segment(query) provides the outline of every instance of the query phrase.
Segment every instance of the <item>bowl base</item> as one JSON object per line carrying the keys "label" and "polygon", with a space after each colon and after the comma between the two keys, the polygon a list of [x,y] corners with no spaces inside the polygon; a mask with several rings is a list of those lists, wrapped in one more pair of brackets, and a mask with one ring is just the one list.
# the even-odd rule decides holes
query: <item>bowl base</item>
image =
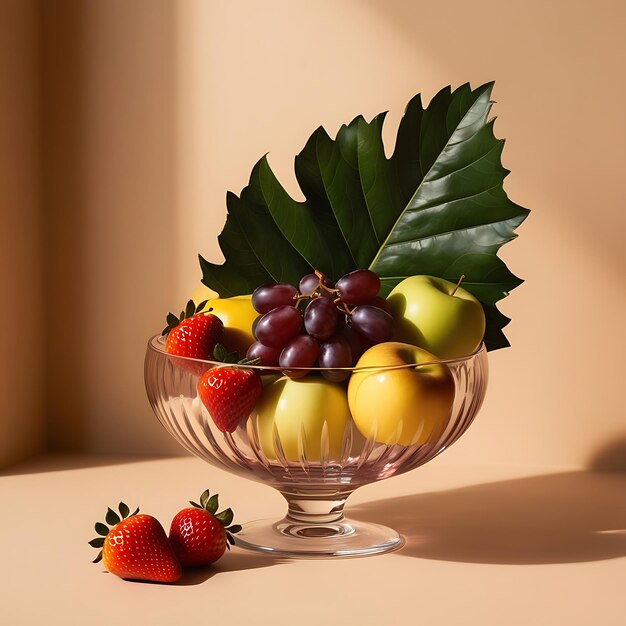
{"label": "bowl base", "polygon": [[374,555],[397,550],[405,544],[403,538],[393,529],[377,524],[351,520],[344,518],[336,522],[321,524],[310,524],[294,521],[286,518],[278,522],[271,520],[258,520],[245,524],[243,530],[235,536],[237,545],[246,549],[268,553],[283,557],[304,558],[349,557]]}

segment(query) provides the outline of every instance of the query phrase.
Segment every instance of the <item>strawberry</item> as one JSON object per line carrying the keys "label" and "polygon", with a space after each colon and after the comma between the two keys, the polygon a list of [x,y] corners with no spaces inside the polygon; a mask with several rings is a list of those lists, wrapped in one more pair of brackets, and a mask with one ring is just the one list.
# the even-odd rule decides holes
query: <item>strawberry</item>
{"label": "strawberry", "polygon": [[[196,306],[191,299],[187,304],[186,308],[178,317],[170,312],[167,317],[168,326],[163,330],[162,335],[167,335],[165,351],[170,354],[194,359],[211,360],[216,344],[223,342],[224,329],[222,321],[216,316],[209,313],[200,313],[208,301],[203,302]],[[191,372],[200,375],[205,368],[203,364],[190,361],[177,360],[177,364]]]}
{"label": "strawberry", "polygon": [[[262,383],[259,375],[251,369],[225,367],[213,367],[203,373],[197,383],[197,391],[201,400],[209,412],[218,429],[223,432],[233,432],[242,420],[248,417],[262,392]],[[251,362],[243,360],[243,364]]]}
{"label": "strawberry", "polygon": [[93,562],[97,564],[101,559],[105,567],[111,573],[125,579],[150,581],[168,583],[177,581],[181,576],[181,567],[169,543],[163,527],[154,517],[139,513],[139,509],[130,515],[128,506],[120,501],[119,508],[120,516],[109,507],[106,514],[106,523],[112,525],[111,529],[101,522],[95,523],[95,531],[101,536],[88,542],[91,546],[103,548]]}
{"label": "strawberry", "polygon": [[233,519],[233,511],[229,508],[217,514],[218,494],[211,496],[208,489],[200,496],[200,504],[191,501],[192,507],[186,508],[177,513],[171,523],[169,538],[171,546],[183,567],[198,567],[208,565],[218,560],[230,546],[236,544],[233,535],[241,530],[241,525],[230,525]]}

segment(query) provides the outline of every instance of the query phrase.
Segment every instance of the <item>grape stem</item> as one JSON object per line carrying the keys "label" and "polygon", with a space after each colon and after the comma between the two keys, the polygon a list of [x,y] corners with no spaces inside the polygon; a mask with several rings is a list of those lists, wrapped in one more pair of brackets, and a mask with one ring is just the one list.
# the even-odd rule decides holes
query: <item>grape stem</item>
{"label": "grape stem", "polygon": [[319,281],[317,289],[321,289],[333,294],[337,294],[339,290],[330,288],[325,285],[325,281],[326,277],[323,273],[316,269],[314,272],[317,277],[318,277]]}
{"label": "grape stem", "polygon": [[351,309],[343,302],[342,302],[340,298],[336,298],[333,302],[339,310],[340,310],[344,313],[349,316],[353,313],[354,309],[355,308]]}
{"label": "grape stem", "polygon": [[453,296],[455,295],[460,286],[462,282],[465,278],[465,275],[461,275],[454,289],[450,295]]}

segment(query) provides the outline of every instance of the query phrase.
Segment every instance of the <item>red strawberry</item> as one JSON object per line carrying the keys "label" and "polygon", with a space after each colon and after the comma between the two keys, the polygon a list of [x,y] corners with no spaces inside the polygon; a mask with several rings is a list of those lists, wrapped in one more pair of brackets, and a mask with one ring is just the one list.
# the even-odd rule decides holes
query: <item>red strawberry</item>
{"label": "red strawberry", "polygon": [[236,544],[233,535],[241,530],[241,525],[230,525],[233,519],[233,513],[230,508],[216,514],[218,506],[218,494],[211,496],[207,489],[200,498],[200,504],[191,501],[192,507],[186,508],[177,513],[171,524],[169,537],[170,543],[180,562],[183,567],[196,567],[208,565],[218,560],[224,553],[226,548]]}
{"label": "red strawberry", "polygon": [[246,418],[252,411],[262,391],[262,383],[259,375],[250,369],[227,367],[215,367],[203,373],[200,378],[197,385],[198,395],[209,412],[218,429],[223,432],[233,432],[237,427],[242,419]]}
{"label": "red strawberry", "polygon": [[89,542],[93,547],[103,547],[94,563],[102,560],[105,567],[110,573],[126,579],[169,583],[177,581],[181,576],[181,567],[169,543],[163,527],[154,517],[138,513],[139,509],[129,516],[129,508],[121,501],[118,507],[122,518],[109,507],[106,516],[106,521],[112,528],[100,522],[96,523],[95,530],[101,536]]}
{"label": "red strawberry", "polygon": [[[216,344],[223,342],[224,329],[222,321],[216,316],[209,313],[198,313],[203,309],[207,302],[203,302],[196,306],[190,299],[185,310],[177,317],[170,312],[167,317],[168,326],[164,329],[162,334],[167,336],[165,351],[170,354],[196,359],[211,360]],[[191,372],[199,375],[206,369],[202,363],[195,363],[191,361],[185,361],[177,359],[177,364]]]}

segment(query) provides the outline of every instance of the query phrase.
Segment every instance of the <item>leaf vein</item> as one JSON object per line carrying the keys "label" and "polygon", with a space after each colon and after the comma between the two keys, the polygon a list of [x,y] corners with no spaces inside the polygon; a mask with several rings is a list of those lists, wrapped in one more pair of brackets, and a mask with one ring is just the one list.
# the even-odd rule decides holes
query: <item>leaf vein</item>
{"label": "leaf vein", "polygon": [[483,159],[488,156],[496,149],[501,145],[501,141],[498,141],[495,145],[490,148],[487,152],[482,155],[466,165],[460,168],[436,178],[428,179],[423,181],[426,183],[431,183],[439,181],[458,173],[474,165],[479,162]]}
{"label": "leaf vein", "polygon": [[[519,218],[510,217],[503,220],[487,222],[457,229],[453,229],[438,233],[433,233],[429,235],[412,239],[395,242],[388,244],[387,248],[397,247],[397,246],[424,241],[430,239],[434,239],[456,233],[471,231],[471,230],[488,226],[493,226],[497,224],[503,224],[510,221],[513,221]],[[506,239],[505,241],[509,241],[518,235],[512,234],[511,237]]]}

